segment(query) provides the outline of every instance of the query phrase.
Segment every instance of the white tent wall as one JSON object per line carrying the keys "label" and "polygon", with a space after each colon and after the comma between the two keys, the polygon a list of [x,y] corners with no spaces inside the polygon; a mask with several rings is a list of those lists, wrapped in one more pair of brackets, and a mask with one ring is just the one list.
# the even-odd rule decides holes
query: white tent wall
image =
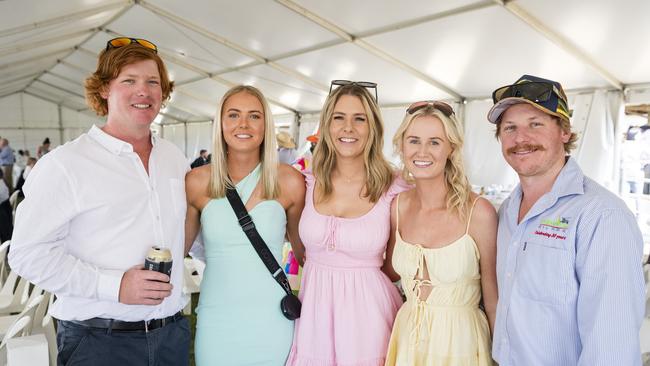
{"label": "white tent wall", "polygon": [[[166,125],[159,126],[161,127],[160,136],[173,143],[187,156],[186,149],[187,145],[186,138],[186,125],[182,123],[178,124]],[[189,162],[189,156],[188,159]]]}
{"label": "white tent wall", "polygon": [[89,113],[85,113],[74,111],[63,106],[61,109],[63,132],[63,143],[74,139],[83,133],[88,131],[93,124],[100,126],[105,123],[104,119],[98,116],[94,116]]}
{"label": "white tent wall", "polygon": [[624,106],[622,94],[618,92],[607,92],[598,90],[590,94],[581,94],[574,97],[572,125],[579,137],[578,146],[572,154],[576,159],[585,174],[612,191],[617,192],[619,187],[618,180],[619,155],[618,151],[620,142],[615,136],[616,124],[620,119]]}
{"label": "white tent wall", "polygon": [[0,135],[7,138],[10,142],[10,145],[16,150],[29,150],[31,155],[35,157],[37,147],[40,145],[45,137],[50,137],[53,146],[60,144],[60,128],[58,120],[57,106],[49,102],[21,93],[9,97],[3,98],[1,102],[3,111],[8,110],[13,111],[7,115],[4,112],[0,117],[0,123],[3,127],[0,130]]}
{"label": "white tent wall", "polygon": [[187,125],[187,142],[185,154],[188,159],[192,161],[198,156],[201,149],[205,149],[212,153],[212,137],[213,129],[212,122],[206,122],[204,123],[192,123]]}
{"label": "white tent wall", "polygon": [[29,150],[32,156],[36,156],[36,149],[47,136],[50,140],[53,148],[78,136],[87,130],[93,124],[103,124],[102,119],[87,113],[78,112],[65,107],[60,107],[56,104],[25,93],[19,93],[0,99],[0,127],[0,136],[8,138],[10,144],[14,150]]}
{"label": "white tent wall", "polygon": [[404,119],[406,107],[398,107],[396,108],[382,108],[381,111],[384,122],[384,141],[383,152],[387,159],[396,166],[401,167],[401,161],[399,155],[395,154],[392,139]]}
{"label": "white tent wall", "polygon": [[487,113],[493,104],[491,100],[477,100],[468,102],[465,106],[464,137],[465,137],[463,154],[465,161],[466,173],[471,183],[475,185],[484,186],[488,186],[492,184],[497,184],[506,187],[512,187],[517,181],[517,177],[514,171],[507,164],[502,156],[500,144],[494,135],[495,131],[495,126],[487,121]]}

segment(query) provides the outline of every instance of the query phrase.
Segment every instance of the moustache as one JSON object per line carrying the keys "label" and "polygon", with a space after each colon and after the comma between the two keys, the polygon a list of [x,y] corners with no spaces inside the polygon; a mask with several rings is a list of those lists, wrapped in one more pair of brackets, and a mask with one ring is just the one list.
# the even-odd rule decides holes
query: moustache
{"label": "moustache", "polygon": [[532,150],[543,151],[547,150],[541,145],[525,144],[520,144],[522,145],[517,145],[507,149],[506,152],[509,154],[514,153],[520,151],[530,151]]}

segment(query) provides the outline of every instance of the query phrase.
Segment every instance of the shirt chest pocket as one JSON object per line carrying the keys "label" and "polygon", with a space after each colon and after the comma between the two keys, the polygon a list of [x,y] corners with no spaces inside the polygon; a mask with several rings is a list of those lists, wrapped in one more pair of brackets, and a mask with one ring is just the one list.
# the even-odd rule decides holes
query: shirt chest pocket
{"label": "shirt chest pocket", "polygon": [[540,243],[526,242],[523,249],[520,254],[517,266],[517,280],[516,287],[522,296],[531,300],[557,305],[565,303],[567,299],[568,283],[571,272],[571,262],[570,253],[564,248]]}

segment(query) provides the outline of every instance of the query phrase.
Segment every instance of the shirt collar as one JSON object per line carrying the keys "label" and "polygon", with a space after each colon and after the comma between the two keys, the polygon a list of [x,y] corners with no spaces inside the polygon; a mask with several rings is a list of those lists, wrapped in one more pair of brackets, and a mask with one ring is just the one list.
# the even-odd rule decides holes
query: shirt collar
{"label": "shirt collar", "polygon": [[[541,197],[534,205],[526,216],[526,218],[534,216],[541,210],[545,210],[555,204],[559,198],[570,195],[577,194],[584,194],[584,180],[585,176],[575,160],[568,155],[565,165],[561,170],[554,183],[550,191]],[[517,184],[511,195],[508,207],[508,214],[517,218],[523,192],[522,194],[521,184]]]}
{"label": "shirt collar", "polygon": [[550,194],[556,198],[560,198],[566,196],[574,194],[584,194],[584,175],[582,171],[575,160],[569,156],[568,156],[565,164],[555,181],[551,190]]}
{"label": "shirt collar", "polygon": [[[100,128],[95,125],[93,125],[89,131],[88,135],[113,154],[118,155],[123,152],[134,152],[133,147],[131,144],[110,135],[105,132]],[[151,132],[151,141],[153,146],[155,146],[158,140],[158,136]]]}

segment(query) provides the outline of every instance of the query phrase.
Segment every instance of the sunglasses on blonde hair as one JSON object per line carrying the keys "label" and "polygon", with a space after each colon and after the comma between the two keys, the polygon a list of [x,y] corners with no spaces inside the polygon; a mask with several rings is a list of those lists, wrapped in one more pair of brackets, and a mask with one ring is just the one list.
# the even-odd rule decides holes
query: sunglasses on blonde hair
{"label": "sunglasses on blonde hair", "polygon": [[442,113],[447,117],[451,117],[454,113],[453,108],[448,104],[444,102],[438,101],[434,101],[431,100],[427,101],[419,101],[412,104],[407,108],[407,113],[412,115],[419,110],[428,107],[432,107]]}
{"label": "sunglasses on blonde hair", "polygon": [[377,83],[365,81],[360,81],[340,80],[332,80],[330,85],[330,89],[329,94],[331,94],[334,86],[339,86],[355,85],[368,89],[374,89],[375,97],[375,102],[379,103],[378,102],[377,87]]}
{"label": "sunglasses on blonde hair", "polygon": [[114,38],[108,41],[106,47],[106,51],[113,48],[118,48],[129,45],[133,43],[136,43],[157,53],[157,46],[153,43],[147,40],[138,38],[122,37],[117,37],[119,38]]}

